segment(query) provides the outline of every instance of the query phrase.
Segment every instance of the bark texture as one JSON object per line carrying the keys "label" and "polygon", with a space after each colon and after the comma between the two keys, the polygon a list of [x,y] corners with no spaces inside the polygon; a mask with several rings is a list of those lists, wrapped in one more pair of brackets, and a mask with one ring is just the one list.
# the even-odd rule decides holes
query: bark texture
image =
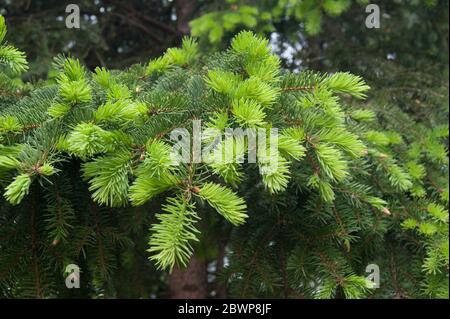
{"label": "bark texture", "polygon": [[208,297],[207,268],[206,263],[195,256],[193,256],[187,268],[184,269],[180,268],[174,268],[169,278],[169,290],[170,298],[175,299],[203,299]]}

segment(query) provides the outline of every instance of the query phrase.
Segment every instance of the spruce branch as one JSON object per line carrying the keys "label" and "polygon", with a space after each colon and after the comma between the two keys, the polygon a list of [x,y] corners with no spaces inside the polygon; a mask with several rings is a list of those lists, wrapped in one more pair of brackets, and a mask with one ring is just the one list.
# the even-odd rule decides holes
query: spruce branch
{"label": "spruce branch", "polygon": [[207,183],[201,186],[198,192],[198,196],[203,199],[207,201],[212,207],[216,209],[218,213],[231,223],[236,226],[244,223],[248,217],[245,212],[247,207],[244,200],[238,196],[228,188],[212,183]]}
{"label": "spruce branch", "polygon": [[24,173],[19,175],[15,177],[13,182],[6,187],[6,191],[4,195],[5,197],[11,204],[16,205],[20,203],[25,196],[29,193],[29,189],[32,182],[32,179],[29,174]]}
{"label": "spruce branch", "polygon": [[183,197],[178,196],[167,199],[167,204],[163,206],[164,213],[155,215],[160,223],[154,224],[150,230],[152,234],[149,243],[150,248],[147,251],[153,255],[149,258],[155,261],[158,268],[172,270],[175,265],[186,266],[193,252],[193,248],[190,242],[197,241],[199,232],[195,225],[200,220],[195,210],[195,205]]}
{"label": "spruce branch", "polygon": [[358,99],[363,99],[367,96],[365,93],[371,88],[367,85],[366,85],[362,78],[351,74],[346,72],[338,72],[325,79],[322,83],[333,91],[337,93],[341,93],[348,94]]}
{"label": "spruce branch", "polygon": [[116,154],[112,154],[97,158],[91,162],[84,163],[83,166],[84,177],[90,184],[89,189],[92,193],[92,197],[97,203],[114,207],[122,206],[126,204],[128,199],[128,190],[129,186],[128,182],[128,178],[131,162],[131,154],[128,152],[119,152]]}

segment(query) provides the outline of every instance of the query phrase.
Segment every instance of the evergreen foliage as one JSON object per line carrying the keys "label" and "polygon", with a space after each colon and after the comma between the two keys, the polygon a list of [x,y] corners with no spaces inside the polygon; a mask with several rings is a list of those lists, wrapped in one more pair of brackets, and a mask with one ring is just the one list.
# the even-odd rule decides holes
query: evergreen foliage
{"label": "evergreen foliage", "polygon": [[[267,41],[251,32],[241,32],[233,40],[229,49],[209,56],[202,55],[194,39],[186,38],[181,48],[168,49],[164,55],[144,65],[135,65],[124,71],[109,71],[101,67],[90,73],[75,59],[61,56],[55,59],[55,68],[59,71],[56,84],[37,88],[25,96],[3,102],[0,109],[0,184],[5,193],[0,206],[0,294],[7,297],[56,297],[68,294],[61,279],[66,265],[77,263],[89,281],[79,293],[90,296],[119,296],[131,289],[145,297],[158,292],[138,289],[158,282],[159,272],[151,271],[136,284],[125,276],[143,265],[169,271],[178,266],[186,266],[194,251],[200,251],[212,229],[223,222],[233,225],[228,266],[221,275],[231,294],[238,297],[305,297],[309,298],[420,297],[448,298],[448,125],[430,129],[422,125],[415,125],[416,132],[397,132],[382,121],[376,106],[362,103],[369,89],[361,77],[346,73],[320,74],[307,71],[295,73],[282,70],[279,59],[272,54]],[[225,134],[205,163],[179,163],[170,156],[171,146],[170,133],[178,127],[192,131],[192,121],[200,119],[209,127]],[[234,138],[226,136],[226,128],[259,128],[269,137],[269,128],[280,129],[279,147],[275,153],[267,153],[273,141],[257,146],[255,163],[223,160],[231,153],[244,160],[251,146],[247,138]],[[381,289],[372,289],[366,279],[365,266],[377,263],[382,271]],[[13,71],[24,71],[17,67],[17,55],[3,55],[5,65]],[[328,6],[327,12],[338,13],[345,8],[337,7]],[[139,258],[146,249],[151,262]]]}

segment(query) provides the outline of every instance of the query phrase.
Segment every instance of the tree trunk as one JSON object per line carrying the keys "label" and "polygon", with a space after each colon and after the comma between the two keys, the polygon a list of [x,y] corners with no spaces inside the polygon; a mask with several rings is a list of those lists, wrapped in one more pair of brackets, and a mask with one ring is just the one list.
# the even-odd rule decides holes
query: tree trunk
{"label": "tree trunk", "polygon": [[186,269],[178,268],[174,268],[169,278],[169,290],[170,298],[175,299],[202,299],[207,298],[208,294],[207,273],[207,266],[206,262],[201,260],[194,255]]}
{"label": "tree trunk", "polygon": [[194,12],[194,2],[191,0],[176,0],[176,4],[177,24],[177,30],[183,34],[189,34],[190,32],[190,28],[189,23],[192,18],[192,16]]}

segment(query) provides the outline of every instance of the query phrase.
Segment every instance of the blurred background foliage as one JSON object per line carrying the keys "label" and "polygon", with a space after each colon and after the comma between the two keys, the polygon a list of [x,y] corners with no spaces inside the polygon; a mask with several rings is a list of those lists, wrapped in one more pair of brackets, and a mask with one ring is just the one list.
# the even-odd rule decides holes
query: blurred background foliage
{"label": "blurred background foliage", "polygon": [[[323,1],[301,0],[263,1],[241,0],[128,0],[81,0],[77,1],[45,0],[0,0],[0,13],[5,16],[10,29],[9,40],[26,53],[31,64],[26,77],[36,79],[46,76],[54,56],[60,53],[69,54],[82,60],[89,67],[103,66],[120,69],[135,63],[145,63],[151,58],[160,55],[167,48],[179,44],[184,34],[191,33],[199,37],[205,49],[225,48],[234,34],[243,29],[250,29],[271,36],[275,51],[283,58],[286,67],[296,70],[309,68],[324,71],[345,70],[364,76],[372,85],[377,84],[381,87],[390,87],[390,93],[403,95],[407,93],[415,98],[418,93],[404,92],[413,88],[399,80],[406,79],[423,88],[448,77],[448,0],[406,0],[372,1],[379,5],[381,10],[381,29],[367,29],[365,25],[367,0],[329,0]],[[80,7],[81,29],[66,29],[65,24],[65,9],[68,3],[76,3]],[[402,89],[392,89],[392,83],[401,84]],[[424,73],[431,76],[422,77]]]}
{"label": "blurred background foliage", "polygon": [[[146,61],[151,57],[161,54],[166,48],[177,44],[186,30],[187,22],[183,24],[176,21],[174,13],[178,2],[163,0],[133,0],[129,1],[111,0],[84,0],[80,1],[42,0],[1,0],[0,5],[0,11],[6,18],[9,28],[9,40],[19,48],[27,53],[30,63],[30,77],[41,77],[45,76],[53,58],[58,54],[63,53],[69,54],[80,59],[89,67],[93,68],[100,65],[115,68],[121,68],[136,63]],[[65,25],[66,16],[65,7],[71,3],[79,4],[81,25],[80,29],[68,29]]]}

